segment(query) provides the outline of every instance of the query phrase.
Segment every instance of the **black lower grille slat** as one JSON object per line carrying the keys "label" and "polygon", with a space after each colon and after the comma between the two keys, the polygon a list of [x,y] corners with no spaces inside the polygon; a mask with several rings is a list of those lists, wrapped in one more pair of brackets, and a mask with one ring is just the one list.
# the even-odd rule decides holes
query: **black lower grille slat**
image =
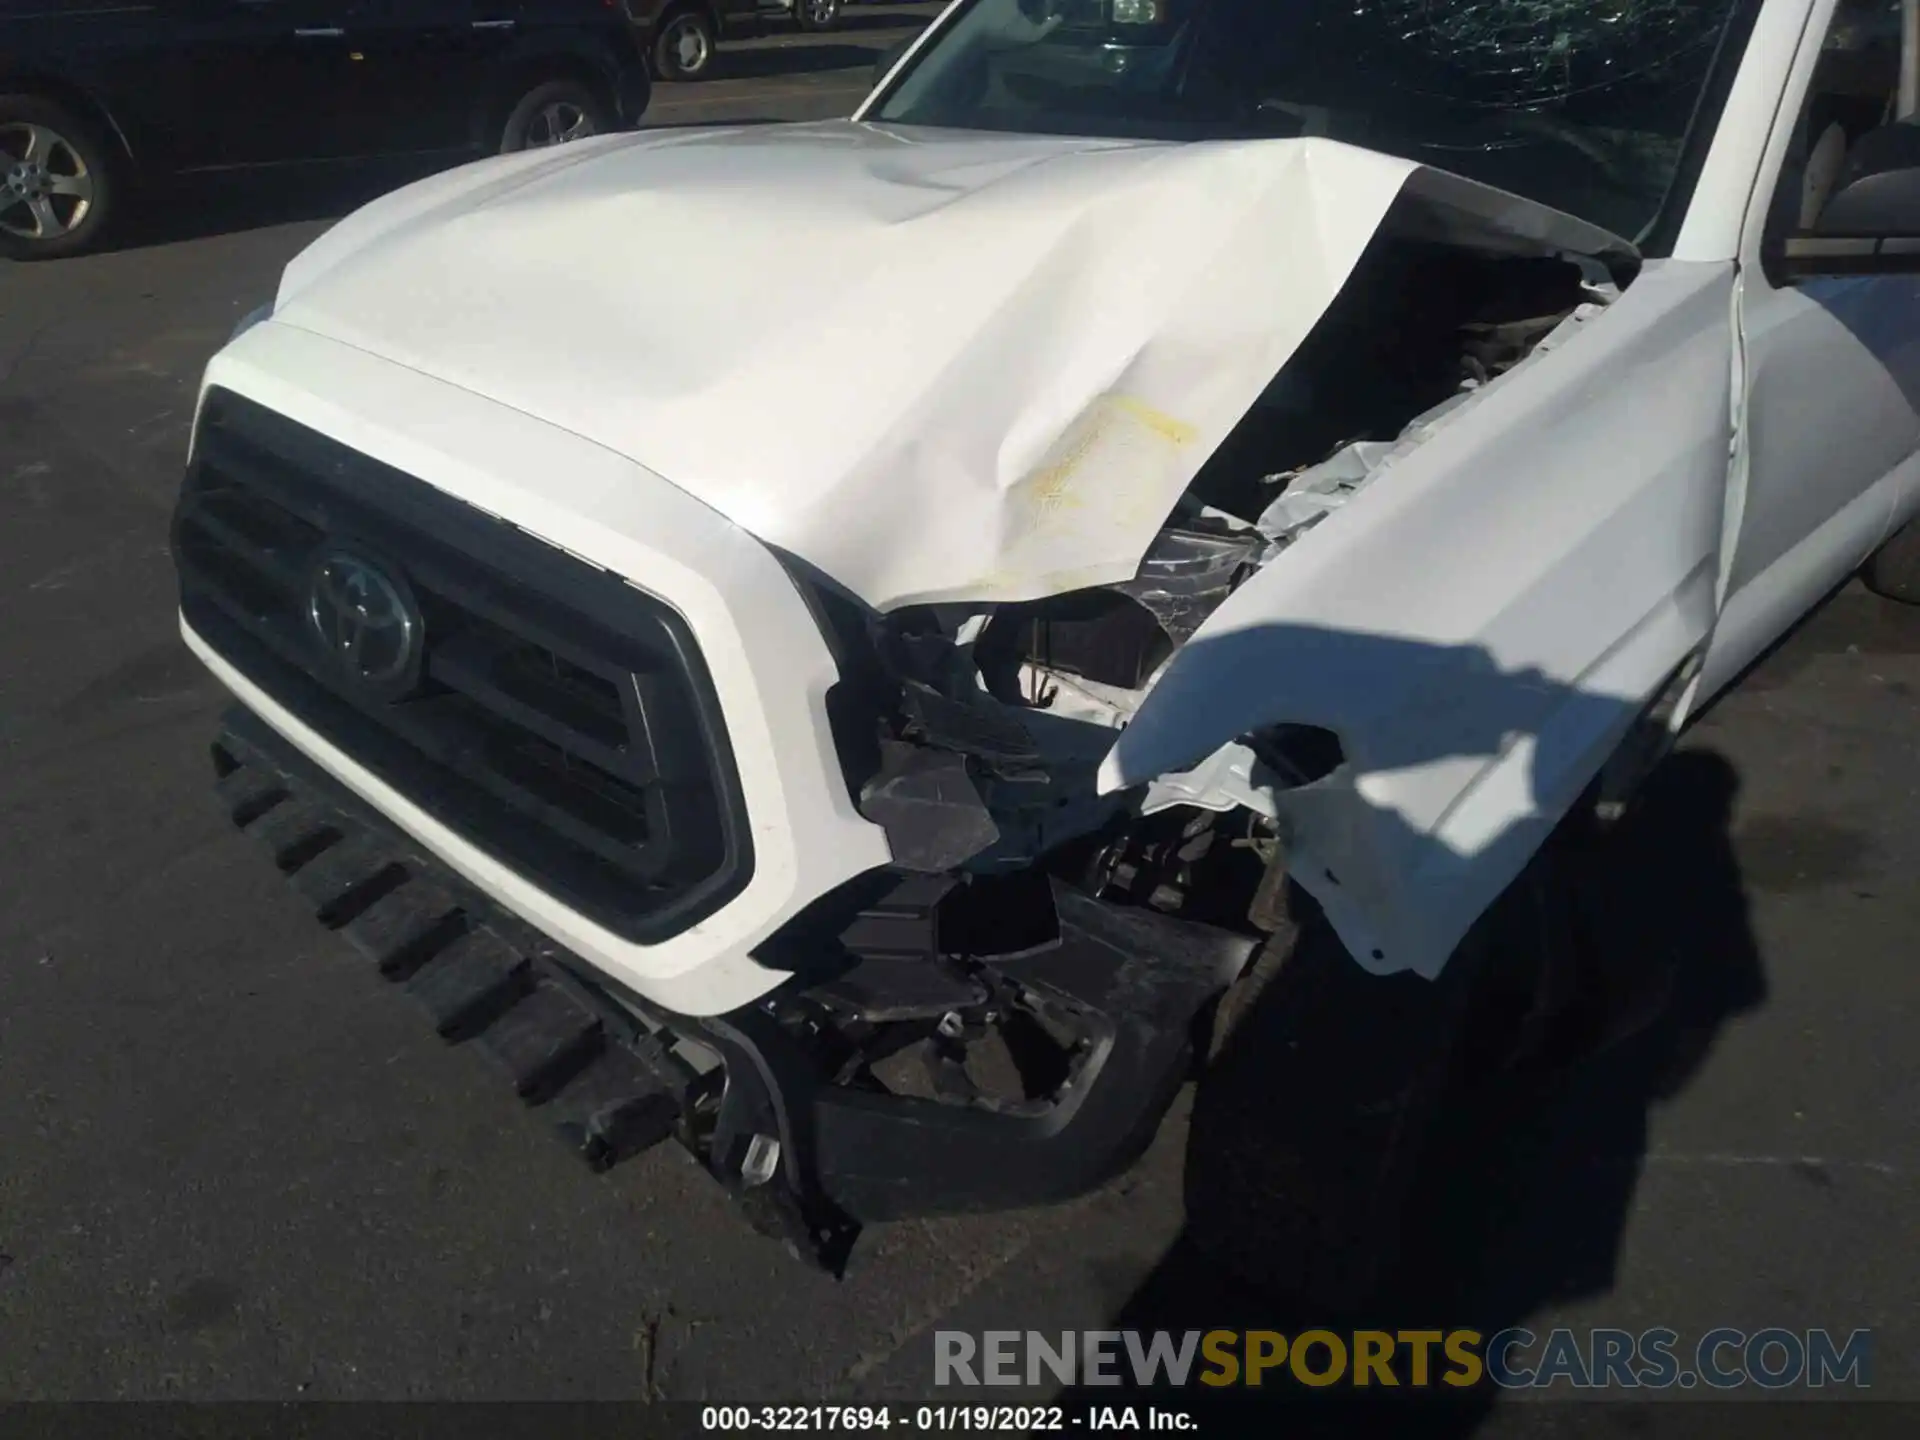
{"label": "black lower grille slat", "polygon": [[287,798],[287,792],[275,773],[255,769],[238,769],[221,781],[217,788],[220,797],[234,823],[244,827],[252,824],[267,812]]}
{"label": "black lower grille slat", "polygon": [[[278,704],[439,821],[615,932],[645,944],[675,933],[727,902],[745,883],[753,864],[736,778],[711,683],[683,620],[655,598],[369,457],[217,388],[208,393],[173,528],[183,613],[190,625]],[[299,870],[340,837],[278,837],[298,817],[282,815],[274,829],[282,867]],[[234,796],[236,820],[264,822],[275,806],[269,796]],[[313,883],[323,886],[356,858],[346,851]]]}
{"label": "black lower grille slat", "polygon": [[333,816],[322,807],[296,802],[275,807],[246,829],[265,845],[281,870],[295,871],[341,838]]}
{"label": "black lower grille slat", "polygon": [[295,886],[315,907],[323,922],[332,927],[345,923],[377,900],[387,876],[396,873],[387,844],[370,835],[356,835],[328,848],[294,875]]}
{"label": "black lower grille slat", "polygon": [[429,883],[418,879],[378,900],[343,926],[347,939],[388,976],[405,976],[464,934],[465,918],[452,896]]}
{"label": "black lower grille slat", "polygon": [[[454,891],[454,879],[416,856],[402,838],[359,807],[250,716],[229,712],[212,750],[221,796],[274,794],[304,813],[321,813],[329,826],[355,838],[341,842],[379,865],[395,882],[338,931],[378,964],[382,975],[419,999],[446,1040],[473,1046],[505,1072],[518,1095],[579,1158],[598,1172],[678,1134],[697,1146],[689,1121],[699,1077],[672,1056],[633,1014],[578,983],[554,957],[495,928],[504,917],[480,899],[471,917]],[[311,900],[309,880],[325,856],[296,874],[296,887]]]}
{"label": "black lower grille slat", "polygon": [[526,959],[504,942],[484,931],[465,935],[423,965],[406,983],[407,992],[423,1007],[442,1036],[455,1036],[480,1028],[524,992],[528,967]]}
{"label": "black lower grille slat", "polygon": [[498,1019],[478,1040],[480,1047],[507,1072],[521,1098],[537,1104],[561,1089],[593,1060],[605,1043],[601,1023],[594,1014],[551,984],[540,984]]}

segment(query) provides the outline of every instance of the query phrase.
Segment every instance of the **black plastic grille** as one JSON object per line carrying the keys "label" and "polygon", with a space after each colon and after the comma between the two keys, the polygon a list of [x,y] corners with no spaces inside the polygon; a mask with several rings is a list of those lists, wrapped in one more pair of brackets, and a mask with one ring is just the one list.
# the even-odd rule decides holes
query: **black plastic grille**
{"label": "black plastic grille", "polygon": [[[402,473],[226,391],[209,393],[175,517],[174,550],[187,622],[244,673],[333,743],[465,837],[608,928],[643,944],[663,939],[715,911],[744,886],[753,863],[732,760],[707,672],[684,622],[669,606],[623,581]],[[308,619],[308,602],[321,558],[340,550],[368,560],[408,591],[420,615],[418,667],[400,684],[375,691],[339,665]]]}

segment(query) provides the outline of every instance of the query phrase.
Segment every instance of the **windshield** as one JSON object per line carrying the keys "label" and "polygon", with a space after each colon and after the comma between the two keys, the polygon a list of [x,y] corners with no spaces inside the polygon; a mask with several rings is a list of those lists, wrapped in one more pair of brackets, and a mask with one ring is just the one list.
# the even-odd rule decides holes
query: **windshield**
{"label": "windshield", "polygon": [[1446,169],[1534,199],[1637,240],[1650,231],[1679,172],[1690,125],[1721,103],[1709,94],[1721,38],[1744,0],[959,0],[961,8],[866,118],[895,124],[1174,140],[1322,135]]}

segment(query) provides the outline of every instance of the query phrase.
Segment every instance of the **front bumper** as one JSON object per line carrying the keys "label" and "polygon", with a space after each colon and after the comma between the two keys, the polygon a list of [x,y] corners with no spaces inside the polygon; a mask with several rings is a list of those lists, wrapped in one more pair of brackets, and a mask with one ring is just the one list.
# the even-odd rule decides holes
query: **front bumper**
{"label": "front bumper", "polygon": [[[671,1014],[628,993],[467,886],[256,717],[236,706],[213,746],[219,794],[233,822],[259,840],[319,914],[423,1007],[443,1038],[472,1042],[505,1070],[514,1087],[592,1167],[604,1168],[675,1135],[769,1233],[834,1268],[863,1222],[1054,1203],[1091,1189],[1129,1165],[1149,1140],[1187,1071],[1196,1019],[1248,956],[1246,939],[1057,890],[1058,941],[984,966],[977,976],[996,993],[1038,1004],[1075,1032],[1074,1060],[1047,1096],[1028,1102],[954,1101],[859,1088],[833,1072],[795,1017],[822,1013],[799,978],[774,996],[717,1017]],[[895,899],[865,909],[857,924],[912,928],[914,906]],[[839,995],[859,991],[859,966],[836,971]],[[876,997],[881,1007],[903,1003],[898,993]]]}

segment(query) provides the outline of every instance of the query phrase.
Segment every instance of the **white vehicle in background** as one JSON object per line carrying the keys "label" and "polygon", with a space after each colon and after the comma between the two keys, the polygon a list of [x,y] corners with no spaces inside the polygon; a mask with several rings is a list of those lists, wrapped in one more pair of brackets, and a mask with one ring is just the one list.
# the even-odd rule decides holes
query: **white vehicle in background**
{"label": "white vehicle in background", "polygon": [[1407,1171],[1457,1075],[1619,1028],[1578,934],[1556,943],[1525,920],[1676,734],[1792,624],[1859,569],[1885,594],[1920,599],[1913,517],[1920,498],[1920,37],[1900,0],[1674,0],[1631,8],[1448,0],[959,0],[896,62],[852,121],[613,137],[480,163],[399,191],[344,221],[291,264],[273,305],[211,362],[175,527],[185,639],[240,701],[215,750],[230,813],[452,1038],[473,1037],[597,1165],[675,1133],[767,1225],[831,1263],[865,1221],[1036,1203],[1087,1190],[1131,1161],[1197,1063],[1190,1228],[1234,1248],[1260,1230],[1265,1278],[1340,1304],[1380,1280]]}

